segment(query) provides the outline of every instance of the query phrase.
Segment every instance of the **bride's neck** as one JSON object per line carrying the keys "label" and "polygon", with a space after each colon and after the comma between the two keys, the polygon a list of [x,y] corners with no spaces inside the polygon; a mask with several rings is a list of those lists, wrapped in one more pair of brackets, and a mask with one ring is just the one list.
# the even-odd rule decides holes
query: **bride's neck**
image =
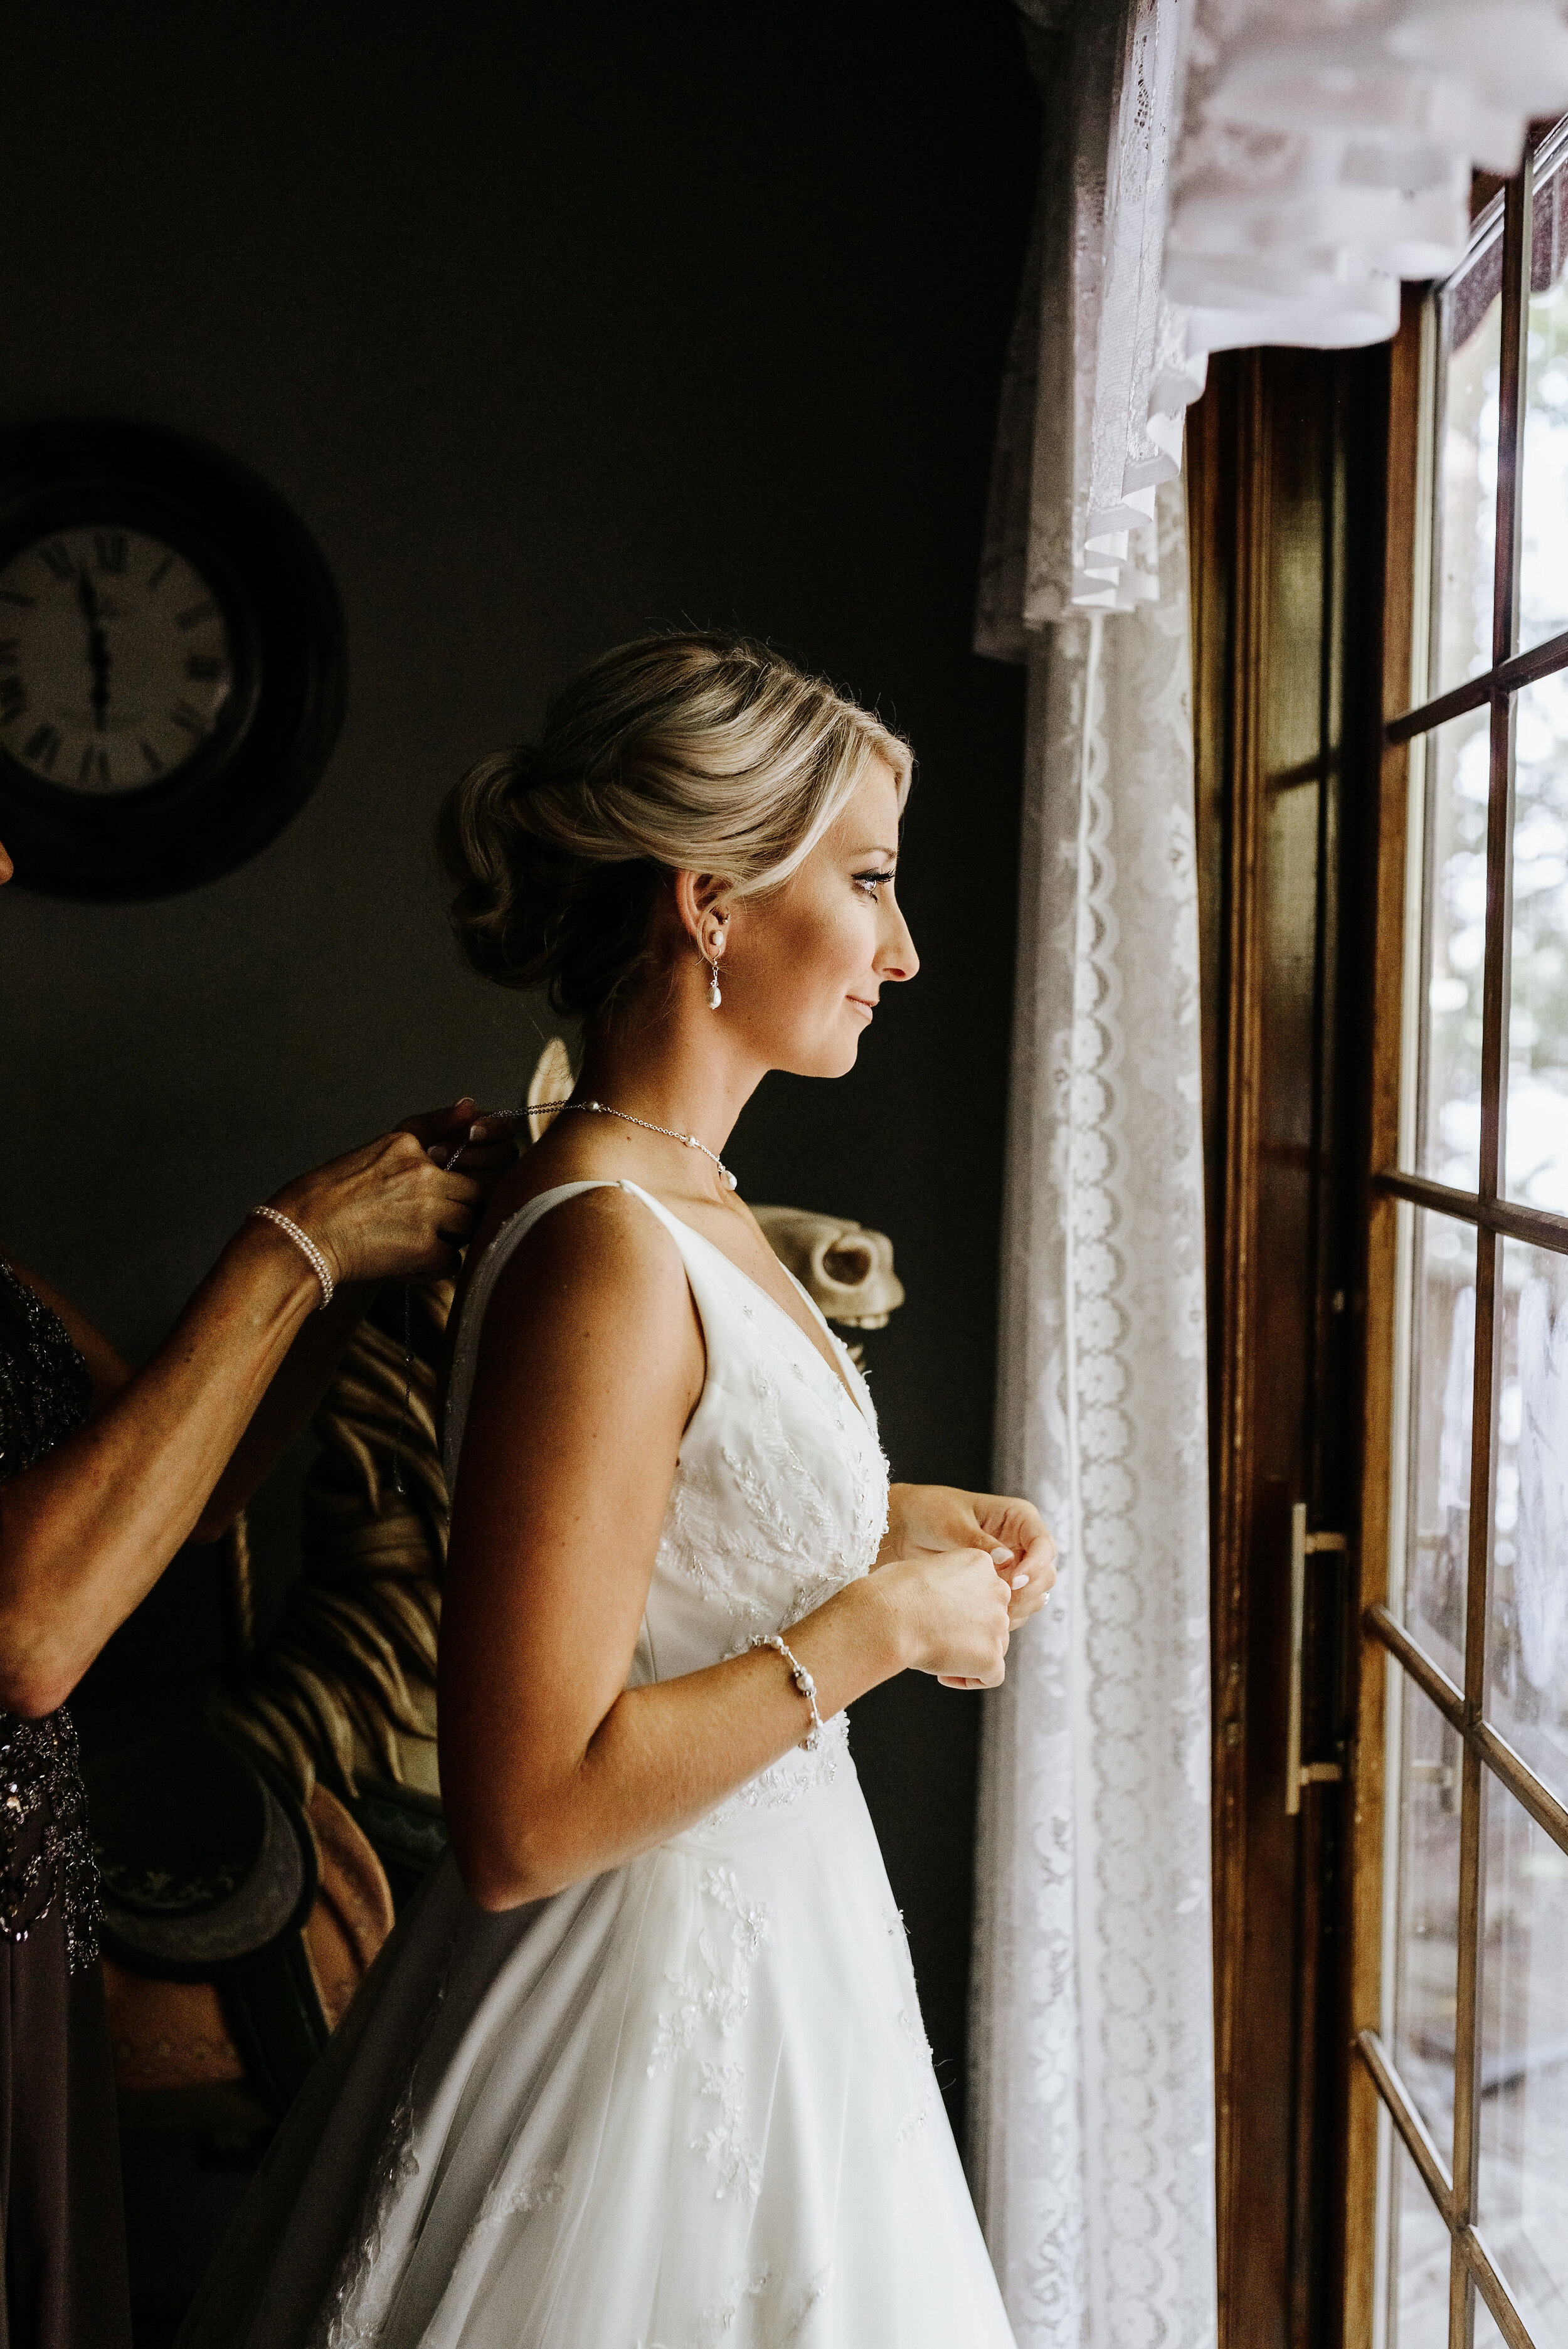
{"label": "bride's neck", "polygon": [[[731,1034],[705,1031],[689,1012],[680,1010],[658,1019],[640,1018],[630,1006],[619,1018],[592,1030],[573,1097],[595,1100],[678,1133],[695,1133],[711,1150],[721,1152],[747,1100],[766,1072]],[[720,1016],[702,1009],[717,1031]]]}

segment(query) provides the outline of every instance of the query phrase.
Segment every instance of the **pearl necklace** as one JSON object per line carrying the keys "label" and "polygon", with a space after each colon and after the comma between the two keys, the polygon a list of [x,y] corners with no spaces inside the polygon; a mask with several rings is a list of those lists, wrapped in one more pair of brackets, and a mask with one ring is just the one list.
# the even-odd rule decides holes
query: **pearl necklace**
{"label": "pearl necklace", "polygon": [[699,1151],[713,1163],[730,1191],[738,1190],[738,1178],[710,1149],[694,1133],[685,1133],[661,1126],[593,1100],[580,1102],[567,1100],[536,1104],[522,1112],[503,1113],[515,1119],[526,1116],[552,1114],[573,1110],[617,1117],[640,1128],[676,1141]]}
{"label": "pearl necklace", "polygon": [[[738,1178],[696,1135],[666,1128],[596,1101],[579,1102],[568,1100],[533,1104],[521,1111],[480,1112],[474,1123],[517,1123],[535,1115],[550,1115],[569,1111],[610,1115],[699,1151],[713,1163],[730,1191],[738,1190]],[[465,1139],[446,1163],[445,1171],[452,1171],[467,1144]]]}

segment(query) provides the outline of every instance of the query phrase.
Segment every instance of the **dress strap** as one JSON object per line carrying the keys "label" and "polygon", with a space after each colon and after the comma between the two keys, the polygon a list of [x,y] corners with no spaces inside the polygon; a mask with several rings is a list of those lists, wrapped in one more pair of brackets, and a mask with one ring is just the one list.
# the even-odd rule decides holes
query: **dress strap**
{"label": "dress strap", "polygon": [[540,1193],[519,1208],[492,1236],[474,1269],[464,1296],[452,1353],[443,1433],[443,1467],[449,1490],[453,1485],[475,1376],[483,1322],[495,1285],[515,1248],[548,1211],[571,1198],[595,1188],[624,1187],[609,1180],[578,1180]]}

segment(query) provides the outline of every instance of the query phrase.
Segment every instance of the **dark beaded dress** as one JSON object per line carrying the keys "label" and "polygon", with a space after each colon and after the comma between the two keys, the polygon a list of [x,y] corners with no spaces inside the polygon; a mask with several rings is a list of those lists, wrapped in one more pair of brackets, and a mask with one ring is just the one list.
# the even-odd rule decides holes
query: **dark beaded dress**
{"label": "dark beaded dress", "polygon": [[[36,1722],[0,1711],[0,2210],[5,2271],[0,2349],[129,2349],[129,2301],[112,2065],[98,1951],[98,1896],[74,1726],[63,1708]],[[91,1396],[88,1371],[61,1321],[0,1259],[0,1483],[28,1471],[83,1423]]]}

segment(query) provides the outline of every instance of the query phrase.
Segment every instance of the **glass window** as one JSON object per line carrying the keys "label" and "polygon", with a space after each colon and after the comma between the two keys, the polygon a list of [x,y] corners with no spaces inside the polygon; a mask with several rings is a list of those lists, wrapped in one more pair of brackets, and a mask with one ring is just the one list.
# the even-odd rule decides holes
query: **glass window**
{"label": "glass window", "polygon": [[1423,936],[1425,975],[1418,1170],[1454,1187],[1474,1190],[1479,1179],[1483,972],[1486,905],[1486,841],[1489,780],[1489,724],[1483,709],[1439,730],[1427,749],[1429,797],[1427,823],[1426,901]]}
{"label": "glass window", "polygon": [[1457,1733],[1418,1690],[1408,1685],[1404,1693],[1393,2052],[1397,2066],[1444,2159],[1451,2157],[1459,1928],[1460,1746]]}
{"label": "glass window", "polygon": [[1390,2349],[1448,2349],[1450,2242],[1447,2228],[1402,2140],[1394,2137],[1390,2275],[1392,2315]]}
{"label": "glass window", "polygon": [[1505,2338],[1498,2326],[1485,2300],[1474,2288],[1473,2283],[1467,2286],[1473,2306],[1473,2340],[1476,2349],[1493,2349],[1493,2344],[1497,2344],[1497,2349],[1505,2349]]}
{"label": "glass window", "polygon": [[1416,1323],[1410,1354],[1411,1474],[1401,1615],[1411,1635],[1456,1683],[1462,1683],[1474,1365],[1476,1237],[1473,1228],[1449,1218],[1417,1210],[1413,1221]]}
{"label": "glass window", "polygon": [[1568,1257],[1504,1240],[1501,1258],[1502,1296],[1492,1564],[1490,1577],[1487,1700],[1489,1716],[1544,1784],[1562,1799],[1568,1800]]}
{"label": "glass window", "polygon": [[1495,233],[1475,254],[1442,294],[1440,310],[1442,351],[1441,419],[1438,470],[1438,567],[1432,690],[1433,696],[1483,672],[1491,663],[1500,378],[1501,222]]}
{"label": "glass window", "polygon": [[1521,522],[1520,647],[1526,649],[1568,629],[1568,171],[1561,163],[1536,186],[1532,209],[1532,295],[1528,305]]}
{"label": "glass window", "polygon": [[[1408,1387],[1394,1402],[1404,1432],[1403,1556],[1391,1561],[1389,1606],[1365,1619],[1394,1660],[1385,1800],[1391,1885],[1387,2054],[1408,2103],[1453,2170],[1452,2209],[1435,2205],[1402,2147],[1395,2151],[1384,2221],[1390,2329],[1398,2343],[1448,2343],[1452,2233],[1474,2226],[1535,2349],[1568,2349],[1568,641],[1553,649],[1544,675],[1522,688],[1509,667],[1517,647],[1568,637],[1568,131],[1563,125],[1538,176],[1522,173],[1437,304],[1431,699],[1397,722],[1392,739],[1416,739],[1411,810],[1421,820],[1421,959],[1404,1061],[1417,1090],[1403,1104],[1417,1165],[1378,1173],[1378,1186],[1406,1204],[1400,1290]],[[1410,1643],[1474,1700],[1522,1764],[1532,1809],[1496,1775],[1494,1741],[1455,1707],[1456,1723],[1425,1694]],[[1454,2141],[1456,2066],[1475,2053],[1478,2155]],[[1439,696],[1468,684],[1480,706],[1439,726]],[[1467,2284],[1477,2344],[1500,2337],[1492,2313]],[[1470,1501],[1487,1493],[1487,1538],[1470,1554]],[[1470,1650],[1466,1611],[1485,1629],[1483,1654]],[[1431,1183],[1464,1195],[1439,1213]],[[1499,438],[1517,409],[1522,437]],[[1488,964],[1504,982],[1487,1002]]]}
{"label": "glass window", "polygon": [[[1514,789],[1511,859],[1512,902],[1508,1053],[1506,1187],[1508,1196],[1568,1215],[1568,673],[1557,672],[1519,694],[1515,704]],[[1565,525],[1564,560],[1568,562],[1568,529]]]}
{"label": "glass window", "polygon": [[1568,2349],[1568,1858],[1495,1778],[1487,1788],[1481,1994],[1479,2227],[1537,2349]]}

